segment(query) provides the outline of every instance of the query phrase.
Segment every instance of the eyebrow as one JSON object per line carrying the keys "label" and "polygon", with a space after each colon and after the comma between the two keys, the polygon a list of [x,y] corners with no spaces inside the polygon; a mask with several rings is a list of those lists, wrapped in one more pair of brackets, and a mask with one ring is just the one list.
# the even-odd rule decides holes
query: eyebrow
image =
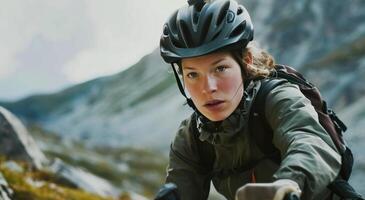
{"label": "eyebrow", "polygon": [[[220,58],[222,59],[217,59],[219,60],[214,61],[211,63],[209,64],[212,65],[216,65],[216,64],[221,62],[222,61],[226,59],[224,58]],[[188,67],[183,67],[183,69],[189,69],[193,70],[196,68],[192,67],[186,66]]]}
{"label": "eyebrow", "polygon": [[224,58],[220,58],[222,59],[219,59],[211,63],[211,65],[214,65],[226,59]]}

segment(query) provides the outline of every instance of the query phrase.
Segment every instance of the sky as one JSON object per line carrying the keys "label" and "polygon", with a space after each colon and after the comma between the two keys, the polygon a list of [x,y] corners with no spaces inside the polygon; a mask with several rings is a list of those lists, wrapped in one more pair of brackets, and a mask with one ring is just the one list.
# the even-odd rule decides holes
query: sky
{"label": "sky", "polygon": [[0,0],[0,100],[14,101],[32,94],[51,93],[81,82],[98,77],[117,73],[136,63],[141,57],[151,52],[158,46],[163,24],[173,11],[186,4],[186,0],[130,0],[111,0],[107,1],[87,0],[64,0],[60,1],[38,0]]}

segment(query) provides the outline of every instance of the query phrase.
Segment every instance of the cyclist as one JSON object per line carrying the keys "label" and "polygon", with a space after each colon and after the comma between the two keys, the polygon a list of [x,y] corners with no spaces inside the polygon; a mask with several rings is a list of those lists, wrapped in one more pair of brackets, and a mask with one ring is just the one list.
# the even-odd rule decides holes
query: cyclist
{"label": "cyclist", "polygon": [[238,4],[235,0],[219,0],[206,2],[201,0],[190,0],[188,5],[177,10],[165,23],[160,42],[160,50],[162,58],[173,67],[180,91],[186,98],[189,105],[194,109],[194,113],[181,123],[171,147],[166,183],[175,183],[178,187],[182,200],[198,200],[207,199],[212,181],[215,188],[228,199],[235,199],[236,195],[241,199],[272,199],[281,191],[295,192],[303,199],[324,200],[333,196],[327,187],[337,176],[341,167],[341,157],[331,139],[319,122],[317,114],[310,102],[300,91],[296,85],[287,83],[278,86],[268,93],[265,104],[265,114],[273,133],[272,143],[280,151],[281,161],[279,165],[259,149],[254,137],[255,132],[249,129],[249,117],[250,109],[261,84],[258,79],[267,77],[274,70],[275,62],[271,55],[253,43],[254,30],[249,14],[243,5]]}

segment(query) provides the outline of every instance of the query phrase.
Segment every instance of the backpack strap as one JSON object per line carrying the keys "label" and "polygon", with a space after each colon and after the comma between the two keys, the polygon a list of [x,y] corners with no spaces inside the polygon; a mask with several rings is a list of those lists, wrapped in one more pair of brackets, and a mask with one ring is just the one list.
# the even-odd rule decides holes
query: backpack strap
{"label": "backpack strap", "polygon": [[337,178],[339,179],[335,179],[328,187],[332,192],[341,197],[341,199],[358,200],[364,200],[364,198],[358,193],[355,190],[347,181],[341,178]]}

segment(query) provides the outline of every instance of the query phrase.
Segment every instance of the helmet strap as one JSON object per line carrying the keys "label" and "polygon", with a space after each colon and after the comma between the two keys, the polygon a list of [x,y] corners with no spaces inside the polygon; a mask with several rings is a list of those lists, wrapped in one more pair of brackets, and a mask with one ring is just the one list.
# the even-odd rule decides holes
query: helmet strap
{"label": "helmet strap", "polygon": [[192,100],[186,96],[184,88],[181,82],[177,72],[175,68],[174,63],[171,63],[172,68],[174,73],[177,84],[181,94],[185,97],[188,105],[195,110],[197,110]]}

